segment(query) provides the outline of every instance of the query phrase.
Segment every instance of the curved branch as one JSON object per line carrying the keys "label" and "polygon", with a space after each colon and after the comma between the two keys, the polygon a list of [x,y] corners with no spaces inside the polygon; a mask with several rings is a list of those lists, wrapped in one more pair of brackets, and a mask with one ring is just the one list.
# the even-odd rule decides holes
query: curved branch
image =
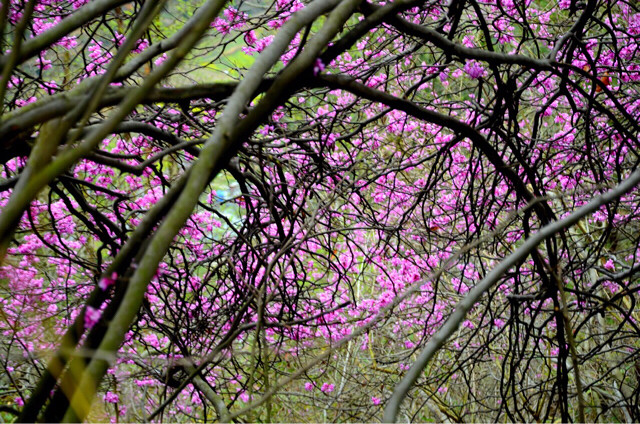
{"label": "curved branch", "polygon": [[[132,2],[129,0],[96,0],[89,2],[48,30],[41,34],[25,42],[19,52],[16,59],[16,64],[21,63],[35,56],[65,36],[71,33],[95,18],[102,16],[108,11],[124,4]],[[0,58],[0,68],[2,68],[9,62],[9,55],[2,55]]]}
{"label": "curved branch", "polygon": [[401,403],[420,376],[427,365],[432,358],[455,332],[465,318],[467,314],[485,293],[511,268],[526,258],[540,243],[559,232],[577,223],[584,217],[596,211],[602,206],[614,201],[630,191],[640,182],[640,169],[636,169],[629,178],[609,191],[596,197],[588,203],[563,219],[551,223],[542,228],[528,239],[518,248],[489,272],[486,277],[470,290],[463,300],[458,303],[454,311],[422,351],[413,365],[407,372],[401,382],[397,384],[385,408],[383,422],[391,423],[396,422],[397,416]]}
{"label": "curved branch", "polygon": [[505,163],[501,156],[477,130],[469,125],[454,118],[422,107],[407,99],[402,99],[382,91],[374,89],[356,81],[354,78],[340,75],[323,75],[319,77],[329,88],[341,89],[370,100],[404,112],[419,119],[442,126],[470,139],[476,148],[480,150],[494,166],[497,172],[503,175],[512,185],[518,195],[527,201],[533,200],[534,196],[510,165]]}

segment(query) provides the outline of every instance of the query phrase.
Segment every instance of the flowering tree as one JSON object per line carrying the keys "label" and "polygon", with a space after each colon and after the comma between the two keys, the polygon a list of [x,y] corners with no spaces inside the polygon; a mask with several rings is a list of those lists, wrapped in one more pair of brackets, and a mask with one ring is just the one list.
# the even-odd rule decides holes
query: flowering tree
{"label": "flowering tree", "polygon": [[635,303],[640,285],[638,136],[640,112],[640,11],[634,1],[477,0],[368,2],[363,0],[187,1],[100,0],[48,1],[10,0],[0,7],[0,149],[3,166],[0,187],[1,417],[20,421],[139,420],[447,421],[640,420],[640,331]]}

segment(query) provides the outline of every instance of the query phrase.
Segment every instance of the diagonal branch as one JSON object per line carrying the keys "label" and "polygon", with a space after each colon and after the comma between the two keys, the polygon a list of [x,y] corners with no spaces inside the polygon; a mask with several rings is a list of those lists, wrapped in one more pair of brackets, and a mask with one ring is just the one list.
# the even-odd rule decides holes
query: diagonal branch
{"label": "diagonal branch", "polygon": [[501,262],[458,303],[454,311],[436,334],[432,337],[402,380],[396,387],[384,411],[383,422],[396,422],[397,416],[401,403],[420,376],[429,362],[439,350],[455,332],[465,318],[467,314],[486,292],[493,287],[508,270],[531,254],[538,244],[567,228],[577,223],[586,216],[596,211],[602,206],[614,201],[630,191],[640,182],[640,169],[636,169],[629,178],[607,192],[596,197],[588,203],[561,220],[552,222],[533,235],[511,254]]}

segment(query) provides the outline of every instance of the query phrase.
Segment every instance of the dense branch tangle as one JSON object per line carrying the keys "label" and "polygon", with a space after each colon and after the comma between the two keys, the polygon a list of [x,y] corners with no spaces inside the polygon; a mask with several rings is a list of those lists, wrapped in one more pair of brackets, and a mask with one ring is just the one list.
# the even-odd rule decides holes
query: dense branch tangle
{"label": "dense branch tangle", "polygon": [[[3,163],[0,227],[2,254],[2,399],[19,420],[70,421],[121,415],[123,420],[225,420],[241,415],[248,420],[367,421],[382,418],[382,407],[424,346],[437,346],[427,362],[416,364],[406,390],[395,389],[393,419],[456,421],[638,420],[637,262],[638,198],[633,185],[609,195],[599,210],[550,233],[556,222],[629,177],[637,165],[639,11],[626,2],[562,2],[398,1],[386,4],[353,0],[250,2],[112,1],[37,3],[32,11],[19,0],[0,10],[2,84],[1,147]],[[462,299],[466,309],[448,344],[435,333]],[[528,239],[540,241],[504,269],[496,266]],[[493,278],[478,297],[470,289]]]}

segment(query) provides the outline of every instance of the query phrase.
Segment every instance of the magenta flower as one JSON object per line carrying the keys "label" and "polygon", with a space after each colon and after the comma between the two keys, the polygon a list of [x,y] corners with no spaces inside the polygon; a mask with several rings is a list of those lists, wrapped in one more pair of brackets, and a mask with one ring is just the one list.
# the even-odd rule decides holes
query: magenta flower
{"label": "magenta flower", "polygon": [[371,398],[371,402],[375,405],[380,405],[381,401],[381,399],[377,397],[372,396]]}
{"label": "magenta flower", "polygon": [[333,392],[335,387],[334,384],[332,384],[324,383],[321,388],[321,391],[326,394],[329,393]]}
{"label": "magenta flower", "polygon": [[115,282],[117,279],[117,273],[113,272],[110,277],[104,277],[99,281],[98,285],[100,289],[104,291],[108,289],[111,285],[115,284]]}
{"label": "magenta flower", "polygon": [[101,315],[101,311],[90,306],[89,305],[86,309],[84,319],[84,324],[86,329],[90,329],[94,327],[96,323],[100,320]]}
{"label": "magenta flower", "polygon": [[310,382],[306,382],[304,386],[306,391],[310,391],[314,389],[314,384]]}
{"label": "magenta flower", "polygon": [[108,403],[117,403],[119,400],[119,396],[116,394],[110,391],[107,391],[103,397],[103,400]]}
{"label": "magenta flower", "polygon": [[475,61],[470,61],[465,63],[464,70],[469,76],[469,77],[473,79],[477,79],[483,76],[485,71],[483,67],[478,63]]}
{"label": "magenta flower", "polygon": [[317,58],[314,65],[313,70],[314,76],[316,76],[320,73],[325,69],[325,66],[321,59]]}
{"label": "magenta flower", "polygon": [[252,29],[252,31],[248,31],[244,36],[244,40],[247,45],[250,46],[254,46],[257,40],[257,38],[255,33]]}

